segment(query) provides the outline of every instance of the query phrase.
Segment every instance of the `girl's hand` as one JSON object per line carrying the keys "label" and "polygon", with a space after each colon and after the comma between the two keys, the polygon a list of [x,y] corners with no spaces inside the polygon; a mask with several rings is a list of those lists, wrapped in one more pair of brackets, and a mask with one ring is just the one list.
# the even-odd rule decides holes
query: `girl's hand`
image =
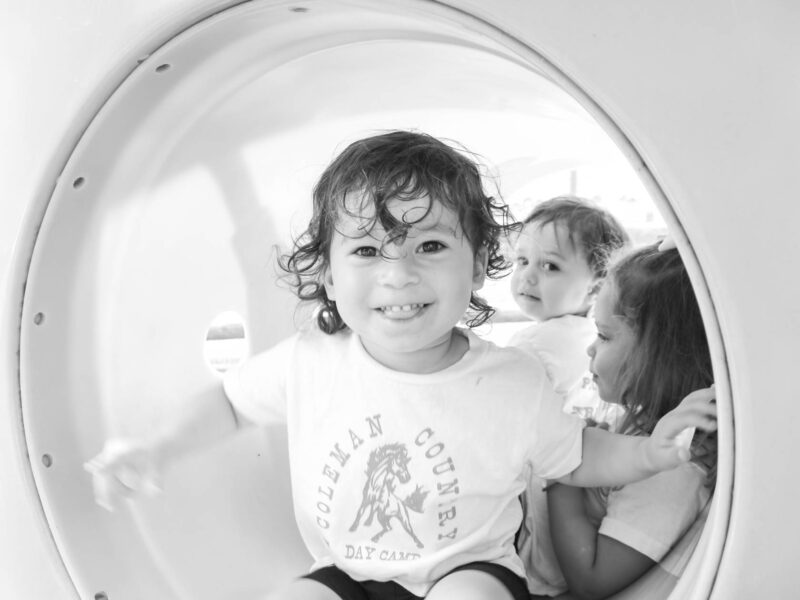
{"label": "girl's hand", "polygon": [[686,396],[679,406],[662,417],[656,425],[645,446],[646,458],[651,468],[656,472],[672,469],[691,459],[689,447],[693,427],[712,432],[717,429],[716,415],[715,392],[713,384],[711,387],[695,391]]}
{"label": "girl's hand", "polygon": [[126,498],[134,497],[141,494],[151,496],[161,492],[161,480],[162,462],[156,447],[136,440],[113,438],[106,442],[102,451],[92,459],[84,464],[84,468],[92,475],[93,489],[95,501],[105,509],[112,511]]}

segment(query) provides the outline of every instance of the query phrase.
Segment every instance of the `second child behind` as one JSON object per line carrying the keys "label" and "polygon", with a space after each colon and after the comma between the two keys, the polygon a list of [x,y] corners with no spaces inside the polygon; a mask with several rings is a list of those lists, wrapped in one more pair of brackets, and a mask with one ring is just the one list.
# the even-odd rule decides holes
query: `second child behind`
{"label": "second child behind", "polygon": [[[618,407],[601,401],[591,377],[586,349],[594,340],[597,332],[594,322],[589,315],[600,287],[607,273],[607,260],[617,250],[629,244],[629,235],[612,215],[588,200],[574,196],[560,196],[538,204],[523,222],[523,227],[514,244],[514,272],[511,279],[511,292],[521,311],[536,322],[513,335],[508,344],[518,347],[538,359],[563,403],[564,411],[598,422],[614,423],[622,414]],[[564,589],[565,584],[551,544],[545,494],[542,489],[546,481],[531,475],[523,496],[524,518],[517,542],[519,554],[525,563],[529,589],[532,594],[548,595]]]}
{"label": "second child behind", "polygon": [[536,322],[515,333],[508,343],[535,356],[542,364],[557,393],[563,397],[565,411],[600,422],[606,419],[608,405],[600,401],[588,370],[589,361],[585,351],[596,335],[596,328],[589,314],[606,273],[608,259],[613,253],[629,244],[629,236],[613,215],[588,200],[574,196],[561,196],[540,203],[523,222],[523,227],[514,245],[514,270],[511,280],[512,295],[523,314]]}

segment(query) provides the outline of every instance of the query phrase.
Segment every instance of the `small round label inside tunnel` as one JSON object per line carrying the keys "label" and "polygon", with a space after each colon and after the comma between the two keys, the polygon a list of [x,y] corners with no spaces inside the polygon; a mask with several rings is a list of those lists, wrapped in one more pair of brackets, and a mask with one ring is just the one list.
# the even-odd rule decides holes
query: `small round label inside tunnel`
{"label": "small round label inside tunnel", "polygon": [[216,316],[208,327],[204,349],[204,356],[209,367],[215,372],[222,373],[235,366],[247,355],[248,349],[244,319],[237,313],[233,311],[225,311]]}

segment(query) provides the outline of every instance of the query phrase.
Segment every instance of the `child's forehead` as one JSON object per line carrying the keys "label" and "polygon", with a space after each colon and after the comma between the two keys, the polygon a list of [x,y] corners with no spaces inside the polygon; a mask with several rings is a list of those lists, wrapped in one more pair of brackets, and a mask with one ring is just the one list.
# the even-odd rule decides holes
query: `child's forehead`
{"label": "child's forehead", "polygon": [[417,198],[393,198],[381,203],[362,194],[349,193],[345,198],[337,213],[337,230],[354,235],[373,235],[386,233],[387,224],[418,231],[438,230],[455,233],[460,230],[458,214],[438,200],[425,196]]}
{"label": "child's forehead", "polygon": [[594,307],[594,316],[595,320],[598,325],[607,327],[616,326],[623,324],[622,317],[616,314],[617,292],[614,282],[610,280],[606,280],[602,286],[597,296]]}
{"label": "child's forehead", "polygon": [[566,223],[558,220],[544,222],[533,221],[526,224],[518,238],[518,245],[531,245],[542,251],[564,254],[580,254],[580,235],[576,232],[570,232]]}

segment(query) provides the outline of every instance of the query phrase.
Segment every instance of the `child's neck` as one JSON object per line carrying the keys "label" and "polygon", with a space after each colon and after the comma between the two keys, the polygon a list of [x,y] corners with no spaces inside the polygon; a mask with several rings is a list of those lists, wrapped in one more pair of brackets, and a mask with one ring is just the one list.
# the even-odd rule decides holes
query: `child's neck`
{"label": "child's neck", "polygon": [[588,318],[588,315],[590,308],[587,309],[553,316],[537,321],[541,323],[566,317],[575,317]]}
{"label": "child's neck", "polygon": [[365,351],[375,360],[384,366],[393,370],[401,372],[419,374],[434,373],[445,369],[455,364],[462,358],[469,348],[469,342],[466,336],[460,331],[454,328],[448,336],[435,345],[411,352],[385,352],[378,348],[369,347],[362,341]]}

